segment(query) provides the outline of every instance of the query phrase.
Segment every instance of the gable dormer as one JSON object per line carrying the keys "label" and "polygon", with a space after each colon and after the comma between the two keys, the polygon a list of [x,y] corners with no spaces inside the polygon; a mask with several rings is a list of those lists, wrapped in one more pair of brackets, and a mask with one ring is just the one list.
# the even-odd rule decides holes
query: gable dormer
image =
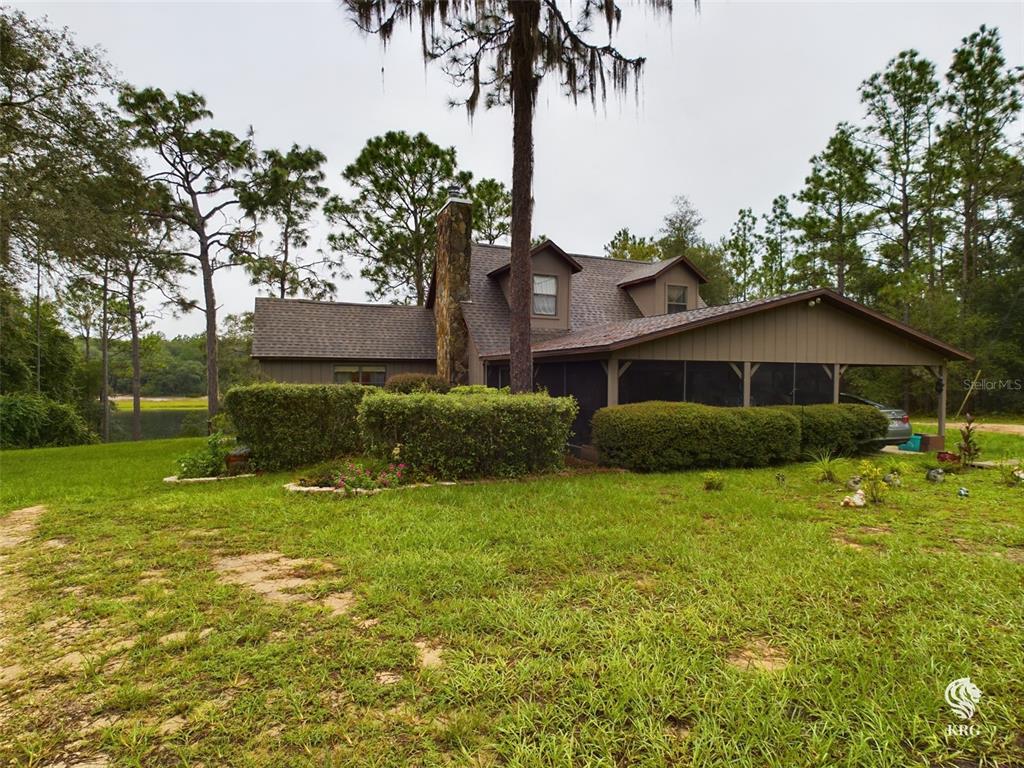
{"label": "gable dormer", "polygon": [[[535,328],[568,330],[571,301],[571,276],[583,269],[578,261],[564,251],[551,240],[546,240],[531,248],[532,286],[532,302],[531,326]],[[488,277],[497,280],[507,302],[510,297],[510,264],[505,264],[488,273]]]}
{"label": "gable dormer", "polygon": [[706,306],[700,295],[700,285],[707,282],[705,275],[683,255],[674,258],[639,266],[623,280],[618,283],[619,288],[627,291],[643,316],[662,315]]}

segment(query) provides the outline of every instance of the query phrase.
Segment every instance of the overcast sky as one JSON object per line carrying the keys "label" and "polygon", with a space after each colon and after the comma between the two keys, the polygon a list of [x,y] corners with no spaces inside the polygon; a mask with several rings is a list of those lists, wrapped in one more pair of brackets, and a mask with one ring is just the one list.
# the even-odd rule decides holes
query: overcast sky
{"label": "overcast sky", "polygon": [[[809,157],[822,148],[838,121],[859,119],[858,84],[901,50],[914,47],[945,71],[952,49],[981,23],[1000,28],[1009,64],[1024,65],[1024,2],[704,2],[698,15],[685,0],[677,0],[672,19],[657,18],[626,3],[627,11],[616,41],[624,52],[649,58],[638,107],[631,97],[593,112],[588,103],[575,108],[553,88],[542,89],[536,124],[535,233],[545,233],[568,251],[599,254],[616,229],[627,225],[635,234],[655,234],[675,194],[686,194],[706,217],[705,237],[724,235],[741,206],[764,212],[776,194],[796,192],[805,176]],[[370,137],[389,130],[424,131],[438,144],[455,146],[463,169],[511,182],[511,115],[504,109],[478,114],[473,122],[446,105],[453,90],[440,71],[421,62],[417,35],[402,30],[385,53],[376,40],[362,38],[336,3],[77,3],[14,3],[28,12],[72,28],[81,44],[101,45],[126,81],[169,90],[194,90],[206,96],[217,126],[240,132],[252,125],[259,148],[313,145],[328,155],[328,186],[344,193],[340,173]],[[217,290],[223,313],[251,310],[255,291],[240,270],[219,274]],[[157,328],[170,336],[202,329],[200,314],[158,320]],[[338,300],[365,301],[365,284],[355,278],[339,285]],[[313,231],[311,247],[322,245],[327,232],[322,222]]]}

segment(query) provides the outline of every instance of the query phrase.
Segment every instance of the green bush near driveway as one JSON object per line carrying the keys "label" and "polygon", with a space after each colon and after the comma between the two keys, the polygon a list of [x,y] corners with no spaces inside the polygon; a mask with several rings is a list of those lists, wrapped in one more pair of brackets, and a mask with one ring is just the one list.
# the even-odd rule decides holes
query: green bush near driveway
{"label": "green bush near driveway", "polygon": [[27,448],[51,446],[69,446],[98,442],[98,437],[89,427],[81,415],[72,405],[34,394],[11,394],[0,396],[0,448]]}
{"label": "green bush near driveway", "polygon": [[708,406],[692,403],[654,401],[602,408],[592,417],[593,439],[603,463],[636,471],[669,471],[693,468],[758,467],[797,460],[800,454],[800,420],[796,414],[773,408],[736,408]]}
{"label": "green bush near driveway", "polygon": [[224,408],[233,422],[239,441],[250,448],[252,466],[264,470],[286,469],[319,462],[335,457],[360,451],[362,446],[357,419],[357,407],[370,388],[357,384],[319,385],[266,383],[232,388],[224,397]]}
{"label": "green bush near driveway", "polygon": [[509,395],[484,393],[448,395],[423,393],[405,395],[380,392],[366,395],[359,408],[359,420],[366,448],[377,456],[394,457],[419,470],[432,472],[443,478],[458,478],[484,476],[513,476],[555,468],[561,465],[578,407],[573,398],[554,398],[544,394]]}
{"label": "green bush near driveway", "polygon": [[800,420],[801,453],[803,457],[818,455],[828,451],[833,455],[851,456],[872,447],[872,443],[884,437],[888,429],[888,418],[880,411],[872,406],[859,404],[820,404],[804,406],[778,406],[780,410],[795,414]]}

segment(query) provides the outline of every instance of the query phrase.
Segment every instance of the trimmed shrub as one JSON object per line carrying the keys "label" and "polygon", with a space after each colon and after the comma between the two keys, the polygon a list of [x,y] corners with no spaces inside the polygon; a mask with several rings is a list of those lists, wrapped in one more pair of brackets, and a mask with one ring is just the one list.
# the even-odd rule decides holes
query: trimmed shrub
{"label": "trimmed shrub", "polygon": [[0,396],[0,448],[28,448],[48,446],[67,446],[94,443],[98,442],[98,437],[89,427],[78,411],[71,405],[34,394],[10,394]]}
{"label": "trimmed shrub", "polygon": [[800,453],[800,421],[796,415],[772,408],[740,408],[718,407],[689,403],[653,401],[602,408],[595,413],[592,422],[592,436],[603,463],[638,471],[668,471],[695,468],[756,467],[797,460]]}
{"label": "trimmed shrub", "polygon": [[458,395],[510,395],[509,387],[495,388],[484,385],[476,384],[478,385],[460,385],[452,387],[449,391],[449,394]]}
{"label": "trimmed shrub", "polygon": [[801,420],[801,453],[803,457],[813,457],[827,452],[834,456],[851,456],[873,447],[873,443],[886,435],[888,428],[888,418],[876,408],[861,404],[821,404],[804,406],[779,406],[775,408],[795,415]]}
{"label": "trimmed shrub", "polygon": [[446,380],[437,375],[418,373],[404,373],[395,375],[386,380],[384,387],[385,391],[407,394],[417,392],[439,392],[443,393],[449,391],[450,385]]}
{"label": "trimmed shrub", "polygon": [[425,393],[402,395],[383,392],[366,395],[359,408],[359,422],[366,446],[373,453],[405,462],[418,471],[431,472],[443,478],[458,478],[482,476],[512,476],[554,468],[561,465],[578,407],[573,398],[553,398],[543,394],[504,395],[495,393],[452,395]]}
{"label": "trimmed shrub", "polygon": [[356,384],[320,385],[267,383],[231,388],[224,397],[224,408],[234,424],[238,440],[251,448],[251,465],[264,470],[291,468],[361,451],[362,446],[357,421],[357,406],[371,388]]}

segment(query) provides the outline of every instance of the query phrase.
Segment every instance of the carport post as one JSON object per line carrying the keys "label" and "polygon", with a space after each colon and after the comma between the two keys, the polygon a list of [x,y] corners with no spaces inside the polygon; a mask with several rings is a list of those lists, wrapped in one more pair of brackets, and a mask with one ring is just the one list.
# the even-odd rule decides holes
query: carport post
{"label": "carport post", "polygon": [[939,367],[939,373],[937,383],[937,387],[939,396],[938,401],[938,435],[944,439],[946,432],[947,390],[948,378],[947,366],[944,364]]}
{"label": "carport post", "polygon": [[840,397],[840,382],[842,373],[840,364],[836,363],[832,365],[833,399],[833,403],[838,405]]}
{"label": "carport post", "polygon": [[607,376],[607,406],[618,405],[619,375],[619,361],[616,355],[609,356],[606,366]]}
{"label": "carport post", "polygon": [[751,377],[752,379],[751,363],[747,361],[743,363],[743,407],[750,407],[751,403]]}

